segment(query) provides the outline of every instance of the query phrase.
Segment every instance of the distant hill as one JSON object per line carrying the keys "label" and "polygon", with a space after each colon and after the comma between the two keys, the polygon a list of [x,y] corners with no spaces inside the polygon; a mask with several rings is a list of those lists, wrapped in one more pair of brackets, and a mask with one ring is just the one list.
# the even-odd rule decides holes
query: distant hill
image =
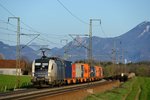
{"label": "distant hill", "polygon": [[[93,53],[93,58],[97,60],[106,61],[112,61],[112,53],[115,54],[116,61],[122,61],[126,59],[126,61],[138,62],[139,61],[150,61],[150,44],[149,46],[150,40],[150,22],[146,21],[144,21],[135,27],[124,34],[117,37],[111,38],[105,38],[95,37],[97,36],[92,37],[93,47],[92,45]],[[64,57],[64,52],[66,52],[68,60],[72,60],[73,61],[78,60],[82,60],[87,59],[87,51],[89,40],[89,38],[77,37],[77,38],[70,42],[68,44],[61,48],[57,48],[57,47],[51,49],[49,54],[47,55],[55,56]],[[15,59],[16,57],[16,46],[12,46],[5,44],[2,42],[0,42],[0,54],[2,54],[7,59]],[[21,50],[21,55],[28,58],[28,59],[32,60],[38,57],[39,59],[38,53],[40,53],[35,50],[36,49],[40,47],[34,46],[28,47],[28,46]]]}
{"label": "distant hill", "polygon": [[[146,21],[144,21],[129,31],[122,35],[117,37],[111,38],[102,38],[94,36],[93,39],[93,58],[98,60],[105,61],[112,61],[112,52],[115,50],[116,52],[116,60],[122,61],[122,58],[127,60],[128,61],[136,62],[141,61],[150,61],[150,44],[149,46],[150,40],[150,22]],[[79,38],[79,37],[75,39],[78,41],[72,41],[62,48],[56,50],[56,52],[52,48],[53,52],[53,55],[62,56],[63,56],[65,47],[67,49],[67,53],[69,58],[69,60],[74,60],[87,59],[87,50],[85,47],[88,47],[88,43],[89,39],[87,38]],[[112,50],[113,48],[114,50]],[[83,46],[84,45],[84,48]]]}
{"label": "distant hill", "polygon": [[[3,55],[5,59],[16,59],[16,46],[12,46],[5,44],[4,43],[0,41],[0,54],[2,54]],[[26,59],[32,60],[38,57],[36,53],[36,51],[35,51],[31,48],[27,46],[25,48],[21,49],[21,57],[28,58]],[[23,45],[20,46],[23,47]]]}

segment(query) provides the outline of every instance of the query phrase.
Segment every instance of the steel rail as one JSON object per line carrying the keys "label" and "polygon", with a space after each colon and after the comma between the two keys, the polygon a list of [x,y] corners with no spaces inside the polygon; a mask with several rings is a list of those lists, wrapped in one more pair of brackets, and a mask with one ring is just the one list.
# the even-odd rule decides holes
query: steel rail
{"label": "steel rail", "polygon": [[99,81],[87,83],[74,85],[65,86],[61,87],[53,88],[43,89],[39,89],[32,91],[25,91],[20,93],[14,94],[9,94],[8,96],[8,94],[4,96],[0,97],[0,100],[17,100],[15,99],[20,100],[25,100],[34,99],[45,96],[53,96],[69,92],[76,91],[81,89],[85,89],[93,87],[98,85],[102,85],[109,84],[113,82],[116,82],[114,81],[106,81],[102,80],[104,81]]}

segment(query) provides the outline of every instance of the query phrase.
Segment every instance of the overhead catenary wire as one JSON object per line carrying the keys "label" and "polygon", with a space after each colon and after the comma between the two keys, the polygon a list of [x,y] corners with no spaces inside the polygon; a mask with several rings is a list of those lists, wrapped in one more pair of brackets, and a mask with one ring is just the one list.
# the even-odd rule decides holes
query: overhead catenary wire
{"label": "overhead catenary wire", "polygon": [[62,7],[72,16],[77,20],[84,24],[90,25],[89,24],[81,19],[70,11],[60,0],[57,0]]}
{"label": "overhead catenary wire", "polygon": [[[54,43],[54,42],[47,40],[49,39],[43,38],[45,39],[39,38],[37,39],[48,42],[52,44],[58,44],[58,43]],[[12,30],[7,27],[8,28],[0,27],[0,29],[12,32],[16,33],[15,32],[17,31]],[[25,47],[38,37],[40,35],[37,36],[31,40],[24,46],[23,45],[22,49]],[[2,22],[10,25],[14,27],[17,26],[10,23],[3,21],[5,20],[0,20]],[[30,35],[38,35],[36,34],[32,34],[20,33],[20,35],[27,35],[25,36]],[[34,31],[26,29],[24,28],[20,28],[22,29],[33,32]],[[64,35],[56,35],[59,36],[63,36],[64,38]],[[11,34],[14,35],[16,34]],[[49,35],[51,34],[46,34]],[[60,45],[61,44],[59,44],[59,45]]]}
{"label": "overhead catenary wire", "polygon": [[[65,9],[69,14],[82,23],[89,25],[90,24],[82,20],[82,19],[77,16],[74,13],[71,12],[71,10],[68,9],[60,0],[57,0],[59,4]],[[20,22],[25,25],[25,26],[28,27],[29,29],[23,28],[21,27],[21,29],[23,29],[31,32],[39,33],[39,34],[46,34],[42,32],[37,31],[30,26],[24,23],[23,21]],[[0,6],[5,10],[11,15],[14,17],[15,15],[8,9],[0,3]],[[101,25],[101,26],[102,31],[104,34],[107,34],[104,31]],[[31,29],[29,30],[29,29]],[[54,35],[55,35],[55,34]]]}
{"label": "overhead catenary wire", "polygon": [[28,45],[40,35],[41,34],[36,34],[38,35],[31,40],[25,45],[20,49],[22,49],[26,47]]}
{"label": "overhead catenary wire", "polygon": [[107,38],[108,36],[105,32],[101,24],[100,23],[100,27],[103,34],[104,34]]}
{"label": "overhead catenary wire", "polygon": [[[19,28],[25,30],[26,30],[30,32],[33,32],[39,34],[45,34],[47,33],[40,32],[36,30],[30,26],[26,24],[21,20],[20,22],[24,25],[29,28],[30,29],[28,29],[21,27]],[[1,7],[6,11],[12,16],[15,17],[15,15],[4,6],[0,3],[0,7]],[[52,34],[55,35],[57,34]],[[12,23],[11,25],[13,25]],[[8,22],[8,24],[9,24],[9,23]]]}
{"label": "overhead catenary wire", "polygon": [[[81,43],[75,38],[73,38],[73,37],[70,33],[69,36],[81,46],[85,48],[86,49],[90,49]],[[85,41],[85,40],[84,39],[84,41]]]}
{"label": "overhead catenary wire", "polygon": [[[15,36],[16,34],[9,33],[0,31],[1,36],[2,35],[7,35],[7,36],[11,35]],[[1,28],[0,27],[0,29],[1,29]],[[2,34],[2,33],[3,33],[4,34]]]}
{"label": "overhead catenary wire", "polygon": [[[41,36],[40,36],[41,38],[37,38],[37,39],[51,43],[51,44],[57,44],[57,45],[60,45],[60,43],[56,43],[49,40]],[[17,32],[8,28],[0,27],[0,29],[2,29],[2,30],[10,31],[10,32],[13,32],[16,33]],[[31,35],[36,35],[39,36],[39,34],[26,34],[26,33],[20,33],[20,35],[31,36]],[[27,43],[28,44],[31,43],[33,40],[30,40],[29,43]],[[7,34],[7,35],[16,35],[16,34]],[[34,40],[36,40],[34,39]],[[36,37],[35,37],[36,38]]]}
{"label": "overhead catenary wire", "polygon": [[[0,6],[11,15],[11,16],[16,17],[15,15],[4,6],[0,3]],[[22,21],[20,22],[30,29],[36,32],[32,27],[26,24]]]}
{"label": "overhead catenary wire", "polygon": [[[61,37],[65,37],[69,35],[67,34],[62,34],[64,35],[54,33],[48,34],[48,33],[39,34],[42,33],[40,32],[35,32],[32,30],[21,27],[20,28],[20,29],[25,30],[29,32],[40,33],[38,34],[42,35],[43,35],[43,34],[48,36],[49,34],[50,36],[51,37],[58,37],[56,38]],[[16,25],[9,23],[11,22],[7,22],[5,21],[0,19],[0,22],[3,23],[10,25],[13,27],[18,27]],[[7,27],[8,28],[3,28],[3,29],[11,31],[16,32],[16,31],[11,30]]]}
{"label": "overhead catenary wire", "polygon": [[53,42],[43,37],[39,38],[38,36],[38,39],[43,41],[48,42],[52,44],[62,45],[63,44]]}
{"label": "overhead catenary wire", "polygon": [[16,41],[13,41],[8,39],[8,40],[0,38],[0,40],[3,40],[4,41],[16,43]]}
{"label": "overhead catenary wire", "polygon": [[[9,29],[10,28],[0,27],[0,29],[12,32],[16,33],[17,31]],[[20,32],[20,35],[25,35],[27,33],[24,33]],[[38,35],[36,34],[27,34],[30,35]],[[15,34],[10,34],[13,35],[17,35]]]}
{"label": "overhead catenary wire", "polygon": [[11,15],[14,17],[16,16],[5,7],[0,3],[0,6],[5,10]]}
{"label": "overhead catenary wire", "polygon": [[[16,25],[9,23],[11,22],[7,22],[5,21],[0,19],[0,22],[3,23],[8,24],[6,25],[11,25],[13,27],[18,27]],[[19,28],[22,29],[29,31],[29,32],[33,32],[34,31],[21,27]]]}
{"label": "overhead catenary wire", "polygon": [[[59,2],[59,4],[61,4],[61,5],[70,15],[73,16],[76,20],[80,21],[82,23],[89,25],[87,22],[84,21],[73,13],[71,12],[71,10],[68,9],[61,1],[61,0],[57,0]],[[21,29],[26,30],[31,32],[35,32],[41,34],[41,33],[43,34],[42,32],[39,32],[33,29],[32,27],[24,23],[24,22],[21,21],[22,24],[24,24],[25,26],[28,27],[29,29],[23,28],[21,27]],[[16,16],[5,7],[1,3],[0,5],[2,8],[5,9],[8,13],[11,14],[12,16]],[[41,40],[49,42],[49,43],[52,43],[52,44],[58,44],[58,43],[54,43],[54,42],[48,40],[49,40],[44,38],[44,39],[41,39]],[[102,33],[106,35],[106,33],[104,31],[100,23],[100,27],[101,27]],[[37,38],[37,39],[40,39],[40,38]],[[82,45],[80,44],[80,46]],[[9,24],[11,25],[10,23]],[[13,31],[16,32],[16,31]],[[44,34],[45,34],[45,33]],[[48,34],[47,34],[48,35]],[[54,34],[55,35],[55,34]],[[46,37],[47,38],[47,37]]]}
{"label": "overhead catenary wire", "polygon": [[[84,21],[73,13],[59,0],[57,0],[60,5],[72,16],[77,20],[84,24],[85,24],[89,25],[90,24]],[[41,34],[42,32],[37,31],[30,26],[26,24],[22,21],[20,22],[23,24],[30,29],[31,30],[29,30],[25,28],[20,27],[22,28],[21,29],[27,30],[31,32],[35,32]],[[8,9],[0,3],[0,6],[5,10],[11,15],[14,17],[16,16]],[[103,29],[101,23],[100,26],[103,34],[104,32],[105,36],[106,34]],[[45,34],[45,33],[44,32],[44,34]]]}

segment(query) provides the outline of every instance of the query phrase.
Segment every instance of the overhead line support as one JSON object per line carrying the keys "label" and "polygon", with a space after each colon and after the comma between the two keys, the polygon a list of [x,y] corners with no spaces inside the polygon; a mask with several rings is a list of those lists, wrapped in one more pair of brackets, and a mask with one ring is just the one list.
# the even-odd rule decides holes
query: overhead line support
{"label": "overhead line support", "polygon": [[16,69],[17,83],[17,87],[20,87],[20,74],[21,74],[20,70],[21,72],[20,67],[20,17],[8,17],[8,21],[9,23],[9,19],[16,19],[17,21],[17,40],[16,53]]}
{"label": "overhead line support", "polygon": [[92,64],[92,21],[99,21],[101,25],[101,20],[99,19],[90,19],[90,23],[89,26],[90,24],[89,29],[89,42],[88,55],[88,59],[91,66]]}

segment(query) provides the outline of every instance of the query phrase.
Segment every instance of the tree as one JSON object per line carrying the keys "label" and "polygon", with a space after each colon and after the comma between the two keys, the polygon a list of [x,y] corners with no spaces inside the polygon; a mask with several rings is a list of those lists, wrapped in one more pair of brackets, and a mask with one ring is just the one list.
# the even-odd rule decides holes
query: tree
{"label": "tree", "polygon": [[0,54],[0,59],[5,59],[4,55],[2,54]]}
{"label": "tree", "polygon": [[24,76],[25,75],[29,75],[27,74],[31,73],[32,67],[32,65],[28,58],[24,56],[22,56],[20,62],[21,60],[21,66],[24,68],[22,68]]}

